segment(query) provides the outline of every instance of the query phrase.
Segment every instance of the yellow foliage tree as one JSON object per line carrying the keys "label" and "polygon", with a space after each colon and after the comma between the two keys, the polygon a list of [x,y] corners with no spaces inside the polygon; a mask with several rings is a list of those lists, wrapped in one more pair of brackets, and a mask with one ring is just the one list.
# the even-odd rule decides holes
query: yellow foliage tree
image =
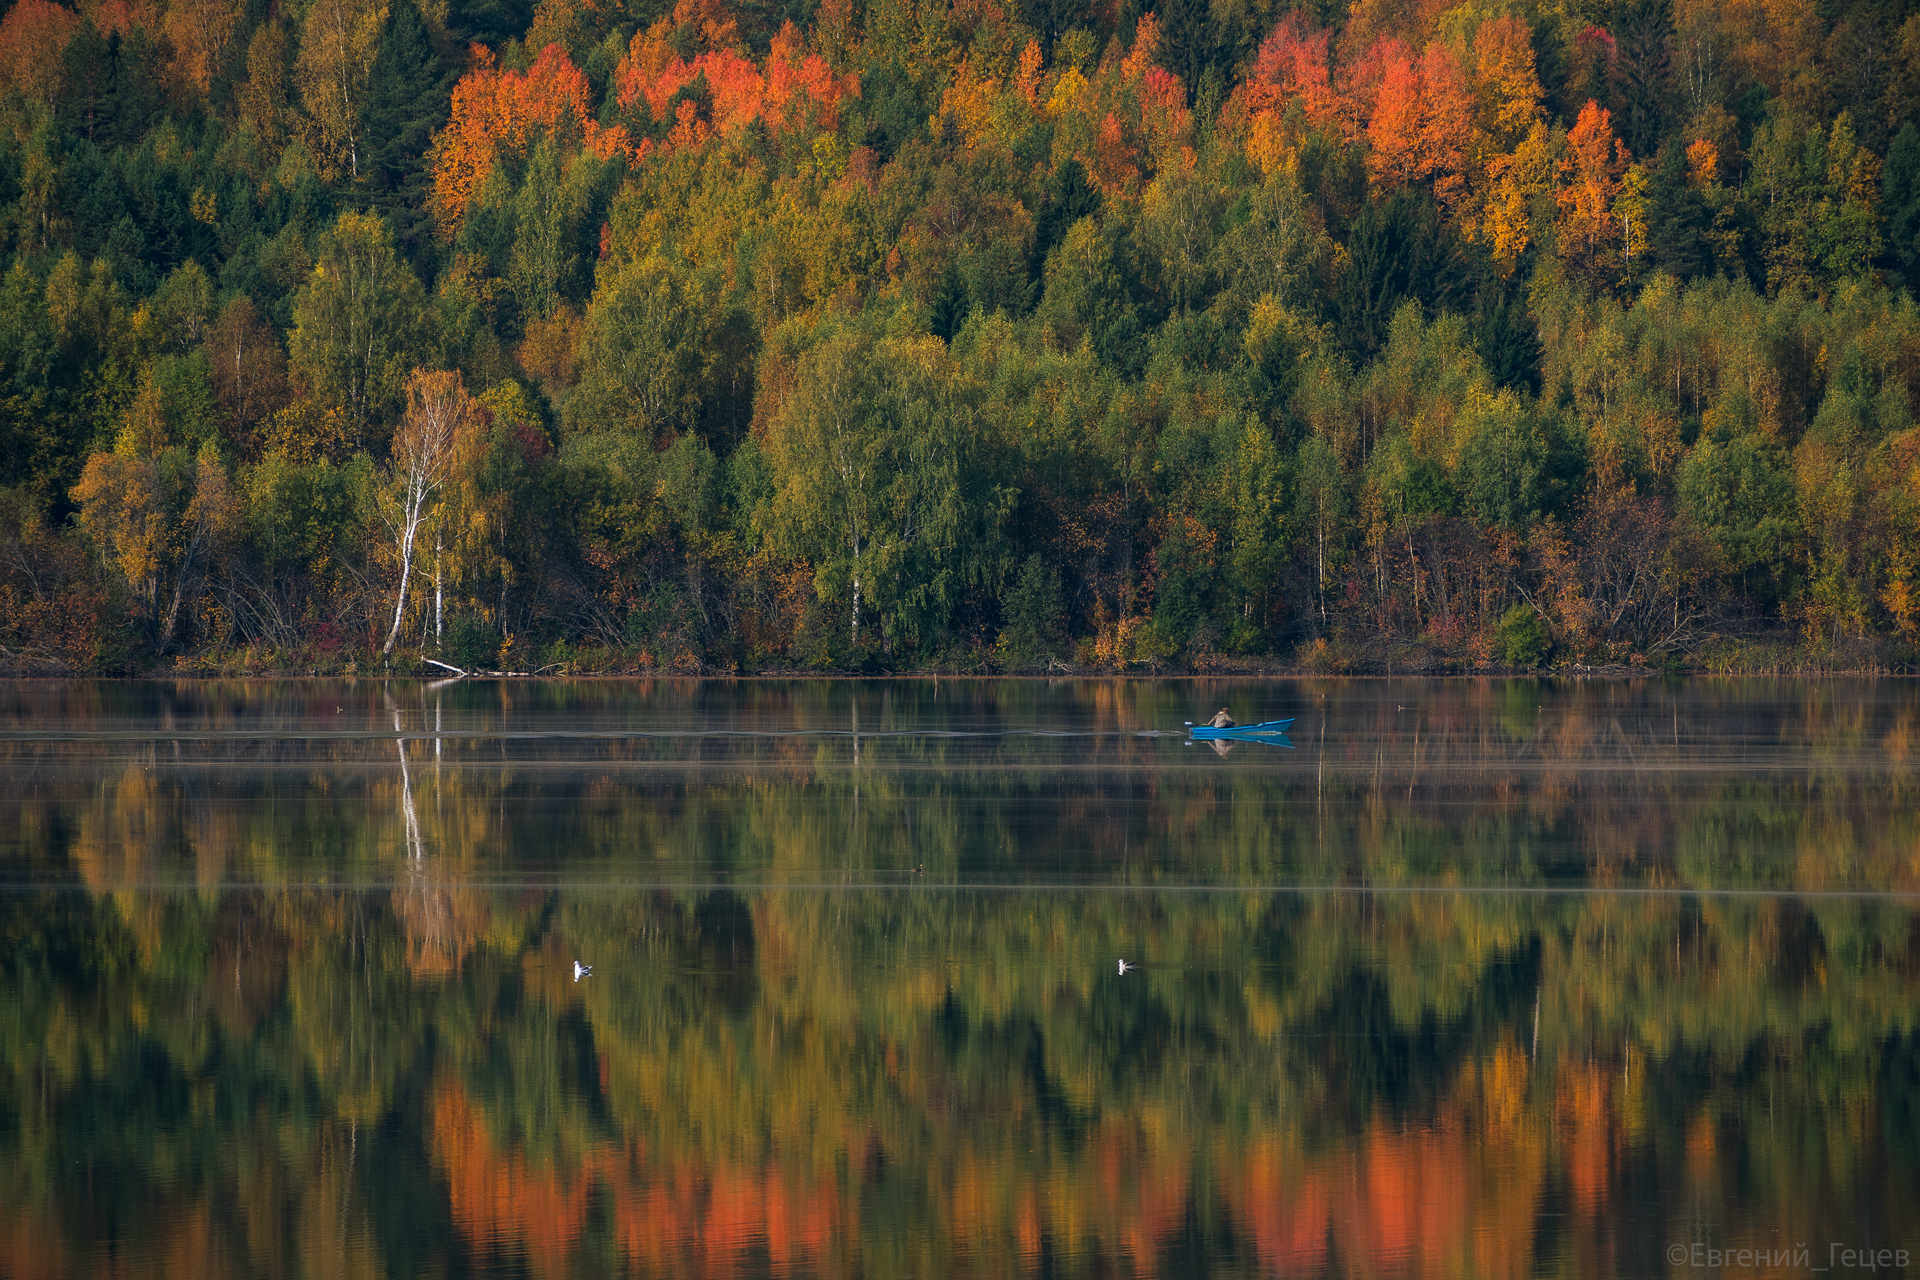
{"label": "yellow foliage tree", "polygon": [[154,425],[158,415],[150,377],[113,451],[93,454],[71,495],[80,507],[80,524],[127,583],[146,613],[157,652],[163,653],[172,641],[183,599],[203,558],[230,530],[240,506],[211,442],[195,458],[174,447],[146,453],[141,446],[155,442]]}
{"label": "yellow foliage tree", "polygon": [[294,75],[319,143],[318,150],[330,168],[337,170],[343,159],[349,174],[357,180],[362,113],[382,35],[390,10],[384,0],[317,0],[308,11]]}

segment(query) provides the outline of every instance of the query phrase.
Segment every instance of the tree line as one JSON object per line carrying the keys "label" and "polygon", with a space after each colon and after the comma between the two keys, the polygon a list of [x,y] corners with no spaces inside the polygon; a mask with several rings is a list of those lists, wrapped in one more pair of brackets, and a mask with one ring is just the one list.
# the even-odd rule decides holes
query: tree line
{"label": "tree line", "polygon": [[16,669],[364,670],[430,659],[481,669],[1108,668],[1294,663],[1313,669],[1530,667],[1563,662],[1904,664],[1920,636],[1920,444],[1910,404],[1920,367],[1920,18],[1897,5],[1660,0],[1313,6],[898,0],[783,4],[320,0],[283,8],[252,0],[13,0],[0,28],[0,647]]}

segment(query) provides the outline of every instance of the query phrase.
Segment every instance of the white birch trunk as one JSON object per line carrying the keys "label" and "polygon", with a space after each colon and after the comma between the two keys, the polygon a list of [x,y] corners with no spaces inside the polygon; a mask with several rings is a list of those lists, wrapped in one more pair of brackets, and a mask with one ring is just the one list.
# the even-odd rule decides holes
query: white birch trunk
{"label": "white birch trunk", "polygon": [[395,613],[389,635],[382,650],[383,658],[391,656],[402,624],[420,512],[424,503],[424,497],[417,482],[410,478],[404,505],[400,538],[401,566]]}
{"label": "white birch trunk", "polygon": [[851,642],[857,649],[860,623],[861,591],[861,582],[859,566],[859,559],[861,551],[860,540],[857,533],[853,540],[853,551],[854,567],[852,575],[852,617]]}
{"label": "white birch trunk", "polygon": [[[445,480],[461,425],[468,419],[470,402],[457,372],[429,373],[418,369],[408,383],[409,408],[394,438],[394,463],[401,476],[403,489],[399,519],[394,527],[401,563],[394,619],[381,656],[390,658],[402,625],[418,532],[432,502]],[[435,567],[435,638],[439,639],[441,618],[440,545],[436,530]]]}

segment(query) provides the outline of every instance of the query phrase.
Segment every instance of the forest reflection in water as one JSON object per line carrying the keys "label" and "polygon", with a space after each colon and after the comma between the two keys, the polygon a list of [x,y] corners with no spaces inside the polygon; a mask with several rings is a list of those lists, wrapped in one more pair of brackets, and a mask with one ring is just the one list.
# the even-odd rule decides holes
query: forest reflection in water
{"label": "forest reflection in water", "polygon": [[176,1274],[1102,1274],[1607,1275],[1667,1272],[1669,1248],[1920,1247],[1920,847],[1908,737],[1919,701],[1907,686],[1281,685],[1260,701],[1303,711],[1293,750],[1213,753],[1148,736],[1235,692],[1170,684],[459,687],[359,686],[21,686],[0,702],[0,752],[13,782],[0,802],[0,1275]]}

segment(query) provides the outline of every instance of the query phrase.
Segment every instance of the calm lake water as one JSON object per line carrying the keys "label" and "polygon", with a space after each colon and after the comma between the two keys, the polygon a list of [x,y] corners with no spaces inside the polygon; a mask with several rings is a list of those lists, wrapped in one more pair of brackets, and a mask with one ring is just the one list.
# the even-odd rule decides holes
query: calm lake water
{"label": "calm lake water", "polygon": [[[1136,1276],[1920,1276],[1920,685],[1906,682],[466,682],[14,683],[0,694],[0,1276]],[[1287,744],[1189,745],[1180,727],[1225,703],[1241,718],[1299,717]]]}

